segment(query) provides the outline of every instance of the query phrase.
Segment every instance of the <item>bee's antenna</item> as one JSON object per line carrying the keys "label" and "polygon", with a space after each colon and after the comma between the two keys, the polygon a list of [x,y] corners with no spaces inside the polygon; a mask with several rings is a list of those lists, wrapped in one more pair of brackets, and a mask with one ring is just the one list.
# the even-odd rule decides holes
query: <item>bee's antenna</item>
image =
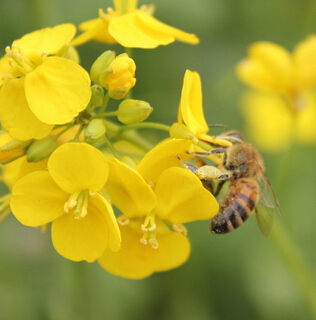
{"label": "bee's antenna", "polygon": [[209,129],[210,128],[214,128],[212,127],[217,128],[223,128],[223,130],[225,133],[228,127],[227,125],[219,124],[208,124]]}

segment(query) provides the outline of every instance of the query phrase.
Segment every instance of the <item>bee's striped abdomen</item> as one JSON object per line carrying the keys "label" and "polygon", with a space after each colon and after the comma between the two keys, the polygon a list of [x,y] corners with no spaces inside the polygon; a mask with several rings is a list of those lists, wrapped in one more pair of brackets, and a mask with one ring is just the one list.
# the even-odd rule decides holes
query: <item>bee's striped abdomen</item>
{"label": "bee's striped abdomen", "polygon": [[220,204],[220,208],[218,214],[213,218],[210,229],[211,232],[217,234],[224,234],[230,232],[234,230],[244,223],[244,221],[248,218],[255,207],[259,199],[259,188],[256,181],[254,179],[250,179],[240,178],[241,179],[231,180],[229,188],[225,196],[221,199]]}

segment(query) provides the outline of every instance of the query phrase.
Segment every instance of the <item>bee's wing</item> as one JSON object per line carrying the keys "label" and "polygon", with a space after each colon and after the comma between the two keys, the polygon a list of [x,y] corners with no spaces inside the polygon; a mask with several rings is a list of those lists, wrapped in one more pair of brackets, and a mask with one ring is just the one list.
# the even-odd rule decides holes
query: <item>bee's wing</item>
{"label": "bee's wing", "polygon": [[273,212],[275,208],[268,207],[263,204],[260,200],[255,209],[257,221],[262,234],[266,237],[268,238],[270,236],[273,224]]}
{"label": "bee's wing", "polygon": [[260,188],[260,202],[261,202],[267,207],[272,208],[276,208],[281,215],[281,211],[279,203],[276,197],[269,181],[264,172],[261,172],[261,174],[257,180]]}
{"label": "bee's wing", "polygon": [[265,237],[269,237],[272,229],[273,221],[273,215],[275,210],[281,214],[280,206],[270,183],[268,179],[261,168],[258,163],[261,173],[257,180],[260,190],[260,199],[255,209],[256,213],[256,216],[260,230]]}

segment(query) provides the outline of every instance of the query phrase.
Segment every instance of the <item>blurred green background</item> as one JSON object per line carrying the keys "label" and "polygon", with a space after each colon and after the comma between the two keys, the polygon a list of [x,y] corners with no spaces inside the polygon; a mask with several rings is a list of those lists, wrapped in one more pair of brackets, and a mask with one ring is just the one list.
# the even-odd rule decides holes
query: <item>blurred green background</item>
{"label": "blurred green background", "polygon": [[[282,245],[275,239],[285,239],[280,233],[267,240],[261,235],[253,217],[239,231],[223,236],[215,236],[208,233],[208,221],[188,224],[193,251],[190,260],[180,268],[168,272],[155,274],[149,278],[135,281],[123,279],[106,273],[98,264],[76,263],[63,259],[52,248],[49,232],[42,235],[39,230],[22,226],[11,215],[0,226],[0,318],[5,320],[26,319],[38,320],[107,319],[122,319],[137,320],[142,319],[207,320],[268,319],[280,320],[315,319],[311,309],[316,293],[312,292],[316,266],[315,233],[316,189],[315,147],[293,146],[290,155],[274,154],[263,154],[266,163],[267,173],[281,204],[283,215],[277,219],[290,238]],[[243,131],[243,120],[238,110],[239,97],[244,88],[235,75],[234,68],[237,62],[245,56],[248,45],[260,39],[275,42],[291,50],[316,28],[316,0],[197,0],[193,1],[173,0],[156,0],[156,17],[166,23],[199,36],[202,44],[195,46],[177,43],[153,50],[134,50],[133,56],[137,64],[137,84],[133,94],[136,99],[148,100],[155,109],[149,120],[170,124],[175,121],[185,69],[198,71],[202,78],[205,113],[208,123],[227,124],[229,128]],[[3,48],[27,33],[43,27],[69,22],[76,24],[95,17],[98,9],[113,5],[110,0],[0,0],[0,47]],[[83,67],[89,68],[97,56],[108,48],[122,53],[120,46],[107,46],[96,43],[90,43],[78,48],[81,55]],[[305,273],[306,264],[310,274]],[[304,284],[304,275],[309,278]],[[273,232],[281,232],[278,227]]]}

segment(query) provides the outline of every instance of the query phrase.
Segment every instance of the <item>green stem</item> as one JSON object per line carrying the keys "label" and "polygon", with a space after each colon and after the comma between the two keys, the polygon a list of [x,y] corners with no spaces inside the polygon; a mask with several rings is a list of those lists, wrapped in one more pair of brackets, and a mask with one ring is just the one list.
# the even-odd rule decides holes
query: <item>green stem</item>
{"label": "green stem", "polygon": [[152,143],[145,139],[140,135],[139,135],[137,131],[133,130],[131,130],[128,132],[123,131],[122,133],[118,135],[119,139],[121,139],[130,142],[137,147],[138,147],[147,152],[153,148],[154,146]]}
{"label": "green stem", "polygon": [[104,140],[107,146],[111,152],[114,156],[114,157],[119,159],[121,158],[120,154],[116,151],[111,142],[105,137],[104,136]]}
{"label": "green stem", "polygon": [[129,48],[125,47],[125,53],[127,53],[127,54],[131,59],[132,57],[132,48]]}
{"label": "green stem", "polygon": [[103,102],[99,110],[100,115],[101,114],[105,113],[106,108],[109,100],[110,98],[109,93],[107,92],[104,97]]}
{"label": "green stem", "polygon": [[162,124],[151,122],[143,122],[141,123],[130,125],[122,126],[119,131],[121,132],[134,129],[140,129],[147,128],[159,130],[170,132],[170,126]]}
{"label": "green stem", "polygon": [[93,118],[97,118],[110,117],[117,116],[118,114],[118,112],[116,111],[111,111],[113,112],[108,112],[100,113],[96,114]]}
{"label": "green stem", "polygon": [[300,287],[305,296],[308,303],[315,320],[316,318],[316,289],[314,276],[312,271],[305,260],[301,253],[299,248],[293,240],[293,236],[288,233],[284,225],[285,224],[280,223],[279,217],[276,217],[274,223],[272,237],[277,247],[280,251],[288,264],[292,269],[293,273],[296,277]]}

